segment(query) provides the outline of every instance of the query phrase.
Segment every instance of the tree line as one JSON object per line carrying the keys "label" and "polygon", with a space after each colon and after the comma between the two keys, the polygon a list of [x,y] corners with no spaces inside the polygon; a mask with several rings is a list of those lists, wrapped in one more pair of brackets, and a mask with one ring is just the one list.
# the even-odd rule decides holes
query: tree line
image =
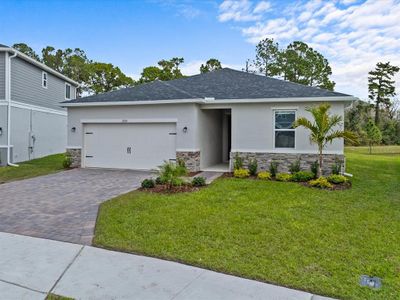
{"label": "tree line", "polygon": [[[77,95],[84,93],[95,94],[107,92],[125,87],[133,86],[158,80],[166,81],[185,77],[181,70],[181,66],[184,62],[184,58],[176,57],[161,60],[155,65],[143,68],[140,78],[136,81],[126,75],[116,66],[110,63],[98,62],[89,59],[84,51],[78,48],[56,49],[50,46],[43,48],[40,56],[30,47],[22,42],[12,47],[41,62],[81,84]],[[367,101],[358,101],[345,111],[345,128],[358,134],[362,144],[400,144],[400,103],[396,96],[394,76],[399,71],[399,67],[391,65],[389,61],[385,63],[379,62],[374,70],[369,71],[368,84],[369,97]],[[267,38],[260,41],[255,48],[255,58],[246,60],[246,66],[243,71],[256,73],[314,87],[330,90],[334,90],[335,82],[330,79],[332,70],[327,59],[320,53],[302,41],[294,41],[283,49],[272,39]],[[215,58],[211,58],[200,66],[199,73],[211,72],[222,68],[221,62]]]}

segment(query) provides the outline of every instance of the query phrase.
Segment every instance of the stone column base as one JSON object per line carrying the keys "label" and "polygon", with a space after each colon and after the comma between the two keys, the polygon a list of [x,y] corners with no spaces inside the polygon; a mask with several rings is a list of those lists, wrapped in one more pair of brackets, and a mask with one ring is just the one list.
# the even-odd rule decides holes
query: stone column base
{"label": "stone column base", "polygon": [[176,154],[176,158],[178,162],[178,160],[182,160],[184,161],[187,168],[190,172],[196,172],[200,171],[200,151],[177,151]]}
{"label": "stone column base", "polygon": [[[258,171],[268,171],[271,162],[273,161],[278,163],[278,173],[289,173],[289,169],[290,165],[297,160],[301,160],[300,161],[301,170],[310,171],[310,167],[312,163],[319,159],[318,154],[306,154],[284,153],[269,153],[247,152],[230,152],[231,170],[233,167],[234,161],[237,154],[243,161],[243,167],[248,169],[249,161],[252,159],[256,159],[258,164]],[[327,154],[323,154],[323,162],[322,171],[323,175],[330,175],[332,172],[332,165],[338,161],[341,163],[342,168],[342,172],[345,172],[345,155]]]}
{"label": "stone column base", "polygon": [[69,155],[70,156],[72,161],[71,166],[73,168],[77,168],[81,167],[81,156],[82,150],[77,148],[78,149],[68,148],[66,151],[67,155]]}

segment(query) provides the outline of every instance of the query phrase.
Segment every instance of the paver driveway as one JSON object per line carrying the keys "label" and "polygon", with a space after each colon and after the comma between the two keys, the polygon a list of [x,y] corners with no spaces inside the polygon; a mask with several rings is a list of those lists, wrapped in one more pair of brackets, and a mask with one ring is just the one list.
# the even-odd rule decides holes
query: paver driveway
{"label": "paver driveway", "polygon": [[75,169],[54,174],[4,184],[0,184],[0,231],[82,244],[91,244],[99,204],[106,200],[139,187],[141,181],[150,175],[150,172],[122,170]]}

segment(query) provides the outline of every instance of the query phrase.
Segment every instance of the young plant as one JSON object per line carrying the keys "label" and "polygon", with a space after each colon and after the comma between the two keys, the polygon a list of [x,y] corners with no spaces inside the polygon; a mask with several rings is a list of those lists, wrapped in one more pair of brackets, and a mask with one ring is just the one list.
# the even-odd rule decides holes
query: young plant
{"label": "young plant", "polygon": [[245,169],[241,168],[243,169],[240,169],[234,170],[234,177],[239,178],[246,178],[250,176],[250,174],[249,170]]}
{"label": "young plant", "polygon": [[313,162],[310,167],[311,172],[314,174],[314,178],[313,176],[314,180],[317,176],[318,174],[318,168],[319,164],[317,159],[316,161]]}
{"label": "young plant", "polygon": [[298,118],[293,124],[294,128],[302,126],[310,131],[310,142],[317,144],[318,148],[319,157],[318,176],[321,177],[322,176],[323,154],[323,150],[328,143],[332,143],[335,139],[342,138],[350,142],[354,143],[358,142],[357,136],[353,133],[349,131],[344,131],[337,128],[342,124],[342,116],[338,115],[330,115],[329,112],[331,105],[327,103],[325,103],[315,107],[310,107],[305,109],[312,114],[313,118],[313,122],[304,117]]}
{"label": "young plant", "polygon": [[336,158],[335,161],[335,163],[331,165],[332,174],[337,175],[339,175],[341,172],[342,165],[340,160]]}
{"label": "young plant", "polygon": [[271,179],[271,175],[270,172],[264,171],[263,172],[259,172],[257,175],[257,178],[263,180],[269,180]]}
{"label": "young plant", "polygon": [[312,172],[306,171],[300,171],[293,174],[292,175],[292,180],[296,182],[306,182],[314,178],[314,174]]}
{"label": "young plant", "polygon": [[337,175],[333,174],[333,175],[328,176],[327,180],[331,183],[338,184],[344,183],[348,181],[348,180],[345,176],[341,175]]}
{"label": "young plant", "polygon": [[287,182],[292,180],[292,175],[287,173],[280,173],[276,174],[276,180],[279,181]]}
{"label": "young plant", "polygon": [[290,164],[289,167],[289,172],[292,174],[296,173],[300,171],[300,161],[298,158],[297,160]]}
{"label": "young plant", "polygon": [[237,152],[234,159],[234,170],[242,169],[243,167],[243,160],[239,155]]}
{"label": "young plant", "polygon": [[333,185],[329,182],[328,182],[327,178],[323,177],[320,177],[314,180],[309,181],[309,183],[311,186],[320,188],[325,189],[329,189],[333,187]]}
{"label": "young plant", "polygon": [[164,164],[159,167],[159,175],[161,182],[163,182],[167,185],[168,189],[172,189],[173,186],[182,185],[183,181],[181,177],[187,175],[187,170],[185,166],[178,164],[172,162],[164,161]]}
{"label": "young plant", "polygon": [[192,180],[192,185],[196,187],[198,187],[205,186],[206,184],[206,178],[204,177],[198,176],[200,177],[194,177]]}
{"label": "young plant", "polygon": [[151,179],[144,179],[141,183],[141,187],[144,188],[154,188],[155,186],[155,182],[154,180],[150,178]]}
{"label": "young plant", "polygon": [[250,159],[248,167],[249,171],[251,176],[255,176],[257,174],[258,166],[257,160],[254,158],[252,159]]}
{"label": "young plant", "polygon": [[63,165],[64,169],[69,169],[71,167],[72,163],[72,159],[70,155],[71,154],[66,154],[63,161]]}
{"label": "young plant", "polygon": [[273,161],[270,163],[269,170],[269,171],[271,175],[271,177],[275,178],[277,173],[278,173],[278,164],[279,166],[278,162]]}

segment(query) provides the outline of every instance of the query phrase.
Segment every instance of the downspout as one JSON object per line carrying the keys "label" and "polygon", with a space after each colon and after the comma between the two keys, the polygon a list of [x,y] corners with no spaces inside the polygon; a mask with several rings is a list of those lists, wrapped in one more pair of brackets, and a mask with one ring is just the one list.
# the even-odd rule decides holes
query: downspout
{"label": "downspout", "polygon": [[8,56],[8,62],[7,60],[8,68],[7,73],[8,80],[7,85],[6,100],[8,100],[7,127],[7,165],[9,166],[18,167],[18,165],[16,164],[11,163],[11,59],[17,56],[17,52],[13,52],[15,53],[12,56]]}

